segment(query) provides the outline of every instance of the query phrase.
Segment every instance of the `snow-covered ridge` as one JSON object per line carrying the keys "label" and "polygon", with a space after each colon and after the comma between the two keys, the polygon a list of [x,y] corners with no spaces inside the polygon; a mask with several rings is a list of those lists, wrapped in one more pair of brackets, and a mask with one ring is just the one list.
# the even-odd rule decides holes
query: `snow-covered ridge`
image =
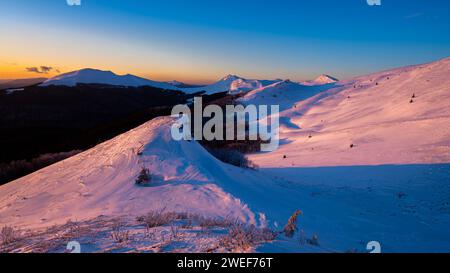
{"label": "snow-covered ridge", "polygon": [[[267,167],[369,165],[392,164],[417,164],[446,163],[450,162],[450,118],[450,57],[433,63],[404,67],[363,76],[331,85],[322,85],[328,89],[311,96],[300,99],[282,97],[282,104],[287,105],[280,115],[282,122],[281,138],[286,140],[286,144],[281,145],[278,150],[270,154],[255,155],[251,157],[258,165]],[[276,99],[262,99],[261,95],[255,94],[248,101],[259,103],[275,103]],[[286,155],[288,160],[275,160]],[[257,91],[249,92],[249,96]]]}
{"label": "snow-covered ridge", "polygon": [[249,91],[269,85],[280,80],[257,80],[247,79],[231,74],[226,76],[217,82],[208,86],[192,88],[183,88],[182,90],[187,93],[206,92],[206,94],[212,94],[222,92],[236,93]]}
{"label": "snow-covered ridge", "polygon": [[[148,122],[141,126],[80,154],[0,187],[0,227],[6,224],[23,227],[38,227],[64,223],[69,219],[86,220],[102,215],[143,215],[150,211],[165,209],[169,211],[190,212],[213,217],[230,217],[255,224],[255,216],[244,203],[223,190],[223,186],[239,187],[227,171],[227,166],[214,158],[196,142],[174,141],[171,136],[170,129],[174,119],[170,117],[161,117]],[[152,187],[142,187],[135,185],[135,181],[142,167],[148,168],[152,176]]]}
{"label": "snow-covered ridge", "polygon": [[58,85],[67,86],[75,86],[79,83],[88,84],[105,84],[119,86],[137,87],[142,86],[150,86],[163,89],[177,90],[178,88],[170,84],[163,82],[154,81],[135,76],[130,74],[124,75],[118,75],[110,71],[105,71],[94,69],[87,68],[59,75],[49,79],[40,85],[43,86],[49,86],[53,85],[60,86]]}

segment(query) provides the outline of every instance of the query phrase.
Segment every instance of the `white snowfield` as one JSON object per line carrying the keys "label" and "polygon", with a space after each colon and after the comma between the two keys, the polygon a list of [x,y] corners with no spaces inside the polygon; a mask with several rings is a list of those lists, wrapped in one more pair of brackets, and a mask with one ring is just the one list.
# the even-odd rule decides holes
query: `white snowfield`
{"label": "white snowfield", "polygon": [[[257,249],[262,252],[341,252],[352,251],[367,252],[366,246],[369,241],[379,241],[382,252],[450,252],[450,148],[450,58],[433,63],[397,69],[345,81],[307,86],[286,81],[253,90],[241,99],[246,103],[269,104],[281,103],[281,145],[278,151],[254,154],[248,157],[259,166],[258,170],[242,169],[225,164],[215,159],[195,141],[172,141],[169,128],[175,119],[168,117],[158,118],[78,155],[0,187],[0,226],[7,225],[28,228],[37,228],[65,222],[69,219],[77,221],[91,219],[101,215],[143,215],[147,212],[164,208],[168,211],[189,212],[221,217],[232,216],[247,222],[280,230],[294,210],[302,210],[303,214],[299,219],[299,233],[294,239],[280,238]],[[143,166],[149,169],[156,179],[150,187],[137,187],[134,182]],[[318,246],[304,244],[314,235],[318,236]]]}
{"label": "white snowfield", "polygon": [[[256,164],[266,167],[368,165],[393,164],[436,163],[450,163],[450,58],[429,64],[401,68],[361,77],[348,81],[325,85],[333,88],[310,97],[321,86],[304,87],[300,85],[290,84],[288,89],[277,90],[269,87],[268,94],[276,93],[280,98],[280,109],[284,110],[280,115],[282,145],[278,150],[270,154],[259,154],[250,157]],[[249,93],[243,98],[243,102],[262,104],[278,103],[277,98],[265,94],[264,90],[256,90]],[[285,154],[288,159],[280,160]],[[303,96],[302,100],[296,99]]]}
{"label": "white snowfield", "polygon": [[110,85],[131,87],[150,86],[163,89],[172,90],[178,90],[178,88],[168,83],[154,81],[128,74],[126,75],[118,75],[110,71],[105,71],[94,69],[87,68],[67,73],[62,74],[47,80],[39,86],[49,86],[53,85],[58,86],[75,86],[79,83],[86,84],[105,84]]}

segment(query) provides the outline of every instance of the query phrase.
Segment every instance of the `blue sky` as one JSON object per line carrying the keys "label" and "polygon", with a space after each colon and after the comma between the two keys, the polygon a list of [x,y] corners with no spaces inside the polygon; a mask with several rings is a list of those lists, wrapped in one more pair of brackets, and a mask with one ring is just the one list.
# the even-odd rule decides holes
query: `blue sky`
{"label": "blue sky", "polygon": [[113,70],[118,73],[131,73],[159,80],[179,79],[188,82],[210,82],[232,72],[250,78],[289,78],[293,80],[304,80],[323,73],[345,78],[398,66],[426,62],[450,56],[450,0],[381,0],[382,6],[368,6],[365,0],[279,0],[275,1],[235,0],[222,1],[184,0],[161,1],[117,0],[82,0],[81,7],[69,7],[64,0],[2,0],[0,4],[0,34],[8,42],[0,44],[0,78],[9,78],[23,74],[24,67],[46,65],[66,71],[87,67]]}

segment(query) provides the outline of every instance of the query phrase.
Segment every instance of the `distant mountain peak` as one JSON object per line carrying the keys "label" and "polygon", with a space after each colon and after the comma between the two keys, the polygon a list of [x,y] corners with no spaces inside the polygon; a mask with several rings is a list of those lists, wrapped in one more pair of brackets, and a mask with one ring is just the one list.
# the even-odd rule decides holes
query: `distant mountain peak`
{"label": "distant mountain peak", "polygon": [[175,80],[170,81],[166,82],[175,86],[182,85],[186,84],[185,83]]}
{"label": "distant mountain peak", "polygon": [[322,74],[313,81],[317,83],[322,83],[324,84],[337,82],[339,81],[338,79],[326,74]]}
{"label": "distant mountain peak", "polygon": [[123,75],[118,75],[111,71],[106,71],[97,69],[89,68],[82,69],[66,73],[56,76],[45,81],[41,86],[59,85],[66,86],[75,86],[80,83],[85,84],[104,84],[118,86],[126,86],[133,87],[146,86],[150,86],[158,88],[165,89],[177,90],[177,87],[167,83],[154,81],[133,75],[129,74]]}
{"label": "distant mountain peak", "polygon": [[229,74],[222,78],[222,81],[233,81],[239,79],[244,79],[236,75],[230,74]]}

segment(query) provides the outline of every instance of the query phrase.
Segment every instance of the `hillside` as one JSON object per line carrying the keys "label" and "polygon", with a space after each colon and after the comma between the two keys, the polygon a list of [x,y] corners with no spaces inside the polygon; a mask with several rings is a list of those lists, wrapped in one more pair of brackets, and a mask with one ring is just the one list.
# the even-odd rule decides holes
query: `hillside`
{"label": "hillside", "polygon": [[[291,96],[281,105],[293,105],[288,109],[284,107],[281,116],[282,123],[281,136],[284,143],[275,153],[254,155],[250,158],[263,167],[370,165],[430,163],[450,163],[450,157],[450,82],[450,58],[433,63],[396,69],[357,78],[329,86],[329,90],[320,93],[301,100]],[[274,99],[258,96],[249,102],[274,103]],[[288,160],[279,160],[285,155]],[[298,96],[303,93],[297,91]]]}
{"label": "hillside", "polygon": [[[200,213],[206,215],[218,215],[225,216],[229,214],[245,221],[254,221],[254,216],[241,202],[222,190],[219,184],[213,183],[215,177],[225,172],[224,166],[215,160],[195,142],[178,142],[171,140],[170,131],[171,118],[158,118],[85,152],[6,185],[0,188],[1,203],[0,212],[1,226],[6,223],[26,227],[46,226],[58,223],[61,224],[70,219],[85,220],[101,215],[143,215],[147,212],[164,208],[170,211],[187,211]],[[137,187],[135,181],[143,165],[149,169],[154,178],[154,187]],[[209,164],[211,168],[207,172],[204,164]],[[138,157],[138,151],[142,151],[143,155]]]}
{"label": "hillside", "polygon": [[190,98],[181,92],[163,90],[151,87],[119,87],[99,85],[79,85],[74,87],[60,86],[38,87],[40,86],[29,87],[19,92],[7,93],[0,92],[0,150],[0,185],[36,170],[32,165],[43,166],[30,162],[41,157],[45,158],[52,154],[77,150],[84,150],[129,130],[155,117],[169,114],[174,105],[186,102]]}

